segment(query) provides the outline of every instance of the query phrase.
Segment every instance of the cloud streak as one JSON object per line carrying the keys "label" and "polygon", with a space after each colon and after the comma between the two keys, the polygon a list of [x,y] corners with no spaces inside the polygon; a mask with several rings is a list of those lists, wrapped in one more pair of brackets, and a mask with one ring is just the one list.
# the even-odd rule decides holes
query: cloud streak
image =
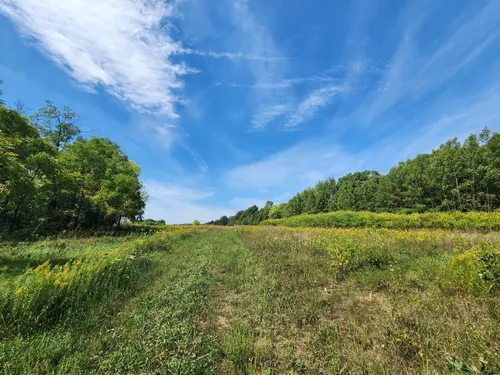
{"label": "cloud streak", "polygon": [[[273,39],[272,35],[267,28],[255,17],[246,1],[239,0],[232,3],[232,18],[233,25],[237,28],[239,44],[246,46],[246,54],[253,56],[263,56],[278,57],[278,59],[271,61],[264,61],[252,60],[248,61],[248,65],[254,80],[254,84],[258,86],[267,84],[275,80],[280,82],[286,73],[287,69],[287,59],[283,58],[279,58],[284,56]],[[274,87],[274,89],[257,92],[251,92],[249,95],[250,107],[255,108],[252,120],[251,119],[252,128],[256,130],[261,130],[276,119],[288,113],[294,101],[294,97],[287,87]]]}
{"label": "cloud streak", "polygon": [[353,115],[365,126],[372,124],[386,114],[395,109],[398,105],[418,100],[440,89],[446,83],[450,82],[464,70],[470,66],[489,48],[500,39],[497,16],[500,11],[500,3],[496,1],[484,2],[478,10],[465,20],[458,17],[433,47],[429,47],[428,51],[421,51],[418,45],[418,36],[423,32],[429,17],[429,10],[423,8],[421,3],[413,3],[407,10],[401,22],[403,28],[401,33],[402,37],[399,44],[394,53],[386,73],[374,95],[368,98]]}
{"label": "cloud streak", "polygon": [[232,60],[250,60],[266,62],[267,61],[275,61],[285,59],[284,57],[262,56],[256,55],[252,55],[244,54],[240,52],[226,52],[204,51],[196,49],[183,48],[176,51],[175,50],[175,54],[182,55],[194,55],[205,56],[215,58],[226,58]]}
{"label": "cloud streak", "polygon": [[256,204],[260,207],[265,204],[265,200],[257,198],[236,197],[229,199],[224,203],[220,205],[214,205],[205,201],[214,196],[213,192],[209,191],[192,189],[188,187],[161,182],[154,180],[148,180],[143,183],[150,196],[145,211],[145,217],[155,219],[163,219],[170,224],[175,224],[190,223],[195,219],[201,221],[202,223],[217,219],[224,215],[229,216],[233,215],[239,210],[246,208],[251,205]]}
{"label": "cloud streak", "polygon": [[315,115],[320,109],[329,105],[333,102],[335,96],[345,91],[345,87],[334,85],[327,86],[316,89],[309,93],[305,99],[299,104],[297,110],[290,117],[285,125],[286,128],[291,128],[295,127],[303,122],[308,120],[315,116]]}
{"label": "cloud streak", "polygon": [[70,1],[48,0],[1,0],[0,11],[11,19],[25,36],[34,40],[37,47],[80,84],[90,90],[102,88],[109,94],[127,102],[136,111],[157,113],[173,118],[178,117],[174,106],[180,101],[178,91],[184,84],[182,76],[196,72],[182,63],[173,63],[169,57],[182,47],[168,35],[165,23],[175,15],[175,4],[167,4],[162,1],[106,0],[74,0]]}
{"label": "cloud streak", "polygon": [[359,163],[354,157],[337,146],[325,141],[317,140],[312,140],[299,143],[291,147],[271,155],[259,161],[232,169],[225,174],[224,180],[229,186],[239,189],[251,189],[258,190],[285,187],[290,190],[295,191],[311,185],[323,178],[345,174],[352,170],[356,170]]}

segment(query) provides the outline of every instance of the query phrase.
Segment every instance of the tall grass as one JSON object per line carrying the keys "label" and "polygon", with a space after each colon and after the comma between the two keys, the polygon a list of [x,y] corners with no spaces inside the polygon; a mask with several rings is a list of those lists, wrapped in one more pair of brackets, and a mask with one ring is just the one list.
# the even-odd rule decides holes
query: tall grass
{"label": "tall grass", "polygon": [[[253,329],[259,336],[273,339],[272,367],[275,373],[343,374],[447,374],[448,358],[454,358],[455,364],[464,371],[456,373],[498,374],[500,369],[499,353],[500,333],[498,329],[500,301],[500,234],[495,232],[486,233],[421,229],[411,230],[389,229],[343,229],[264,227],[241,227],[244,242],[262,268],[257,274],[250,274],[247,289],[240,292],[246,308],[240,309],[241,321],[251,321]],[[467,372],[463,369],[482,368],[476,372]],[[238,299],[238,307],[244,303]]]}
{"label": "tall grass", "polygon": [[24,334],[47,328],[64,318],[84,315],[89,308],[98,304],[108,297],[118,295],[125,292],[127,288],[145,274],[150,265],[150,261],[144,257],[136,257],[132,249],[125,246],[109,251],[95,251],[90,248],[77,259],[70,260],[63,264],[51,264],[49,260],[33,268],[29,268],[21,275],[5,284],[0,292],[0,336],[6,336],[20,333]]}
{"label": "tall grass", "polygon": [[337,211],[335,212],[312,214],[306,214],[280,219],[270,219],[262,221],[260,225],[278,225],[296,227],[364,227],[389,228],[401,229],[420,228],[453,229],[500,230],[500,212],[493,212],[489,213],[483,212],[445,212],[402,214],[365,212]]}

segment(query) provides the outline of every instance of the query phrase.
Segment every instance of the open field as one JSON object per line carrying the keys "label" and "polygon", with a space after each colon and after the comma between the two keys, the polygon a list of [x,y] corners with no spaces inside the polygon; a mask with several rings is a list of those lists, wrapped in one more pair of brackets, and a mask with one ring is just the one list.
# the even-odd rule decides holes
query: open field
{"label": "open field", "polygon": [[0,373],[5,374],[297,374],[433,374],[458,373],[497,374],[500,370],[500,233],[432,230],[286,228],[257,226],[233,227],[186,226],[171,227],[154,234],[39,241],[34,243],[2,244],[0,252]]}

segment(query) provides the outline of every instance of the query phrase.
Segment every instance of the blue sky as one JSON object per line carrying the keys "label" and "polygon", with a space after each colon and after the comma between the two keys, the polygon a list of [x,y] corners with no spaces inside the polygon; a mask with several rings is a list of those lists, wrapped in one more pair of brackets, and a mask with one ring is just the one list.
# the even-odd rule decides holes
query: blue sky
{"label": "blue sky", "polygon": [[269,199],[280,203],[320,179],[369,168],[385,172],[397,162],[432,149],[453,136],[463,137],[486,126],[500,131],[500,0],[397,1],[209,0],[162,1],[150,0],[0,0],[0,77],[7,105],[12,105],[20,97],[32,111],[42,106],[44,99],[52,99],[58,106],[68,105],[84,116],[80,124],[85,134],[109,137],[142,167],[142,179],[150,195],[145,216],[173,223],[211,220],[254,204],[261,205]]}

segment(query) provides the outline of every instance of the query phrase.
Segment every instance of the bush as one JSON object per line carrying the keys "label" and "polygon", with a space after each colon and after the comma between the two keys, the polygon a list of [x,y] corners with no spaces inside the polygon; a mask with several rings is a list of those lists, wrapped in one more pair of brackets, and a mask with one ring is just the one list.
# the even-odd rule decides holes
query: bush
{"label": "bush", "polygon": [[475,296],[485,296],[493,292],[497,291],[500,286],[500,249],[491,249],[489,250],[475,249],[454,256],[443,270],[443,275],[440,285],[443,290],[448,293],[454,293],[459,292],[468,293]]}
{"label": "bush", "polygon": [[185,238],[191,235],[194,231],[188,228],[189,229],[173,229],[167,232],[165,231],[142,237],[134,241],[134,245],[135,249],[138,254],[145,254],[157,251],[169,251],[171,248],[174,241],[180,240]]}
{"label": "bush", "polygon": [[490,213],[482,212],[445,212],[401,214],[387,213],[359,212],[345,211],[335,211],[335,212],[312,214],[306,214],[280,219],[268,219],[261,222],[260,225],[279,225],[295,227],[364,227],[387,228],[401,229],[422,228],[451,229],[465,229],[496,230],[500,230],[500,212],[494,212]]}
{"label": "bush", "polygon": [[18,333],[25,333],[51,326],[65,316],[83,314],[91,306],[97,304],[104,299],[125,290],[142,276],[149,267],[150,262],[144,258],[136,258],[128,248],[125,247],[109,251],[87,252],[84,257],[69,261],[62,265],[52,265],[48,260],[35,268],[30,268],[0,293],[0,319],[2,323],[0,330],[0,336]]}

